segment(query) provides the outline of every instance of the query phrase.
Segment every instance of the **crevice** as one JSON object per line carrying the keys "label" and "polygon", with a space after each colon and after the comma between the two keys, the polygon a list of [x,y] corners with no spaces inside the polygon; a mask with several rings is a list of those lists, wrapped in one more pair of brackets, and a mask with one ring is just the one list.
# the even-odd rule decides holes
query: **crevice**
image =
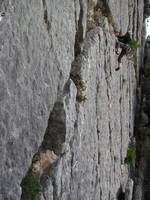
{"label": "crevice", "polygon": [[112,144],[112,138],[111,133],[112,133],[110,121],[108,122],[109,128],[109,136],[110,148],[110,153],[112,153],[112,148],[111,150]]}
{"label": "crevice", "polygon": [[[122,112],[122,95],[120,92],[119,106],[120,104],[120,137],[121,135],[120,144],[121,142],[120,154],[121,164],[125,163],[124,162],[124,161],[122,157],[122,152],[123,148],[122,150],[123,142],[123,133],[122,124],[123,120],[121,119],[123,119]],[[120,90],[121,92],[123,88],[122,87],[122,78],[120,75]]]}
{"label": "crevice", "polygon": [[[139,26],[140,26],[139,21],[140,21],[139,18],[139,10],[137,9],[137,20],[136,24],[137,28],[136,29],[136,38],[139,38],[138,34]],[[137,1],[137,6],[138,8],[138,0]]]}
{"label": "crevice", "polygon": [[74,14],[76,29],[78,25],[77,16],[77,11],[76,4],[76,0],[74,0]]}
{"label": "crevice", "polygon": [[109,191],[108,199],[111,200],[111,192]]}
{"label": "crevice", "polygon": [[[99,145],[100,137],[100,132],[98,124],[98,119],[99,121],[98,115],[99,117],[98,110],[98,97],[100,84],[98,75],[99,73],[98,74],[98,70],[97,68],[97,72],[96,75],[97,73],[96,80],[96,94],[95,99],[96,111],[97,121],[96,119],[96,124],[97,138],[98,143]],[[100,150],[100,146],[98,145],[97,153],[98,155],[97,154],[98,160],[97,161],[97,165],[100,165],[100,161],[101,155]],[[98,34],[99,42],[100,44],[100,37]],[[100,52],[100,49],[99,50]],[[98,175],[98,172],[97,173]]]}
{"label": "crevice", "polygon": [[117,193],[117,200],[125,200],[125,193],[124,193],[122,188],[121,185]]}
{"label": "crevice", "polygon": [[[72,63],[71,64],[70,78],[74,83],[77,89],[77,92],[76,101],[80,103],[82,102],[86,102],[87,101],[87,97],[84,93],[86,89],[85,83],[81,75],[81,69],[82,65],[79,56],[80,58],[81,52],[81,44],[83,41],[84,40],[83,35],[84,28],[82,22],[83,24],[83,0],[79,0],[80,8],[78,23],[76,20],[76,32],[75,36],[74,53],[74,59]],[[77,19],[77,14],[75,10],[75,19]],[[74,7],[75,5],[75,0],[74,2]]]}
{"label": "crevice", "polygon": [[47,29],[48,33],[50,30],[50,26],[51,28],[50,22],[48,18],[48,13],[46,4],[46,0],[42,0],[44,12],[44,16],[43,16],[45,24],[46,24]]}
{"label": "crevice", "polygon": [[74,49],[75,57],[76,57],[81,53],[81,49],[80,45],[83,41],[83,23],[82,25],[83,17],[83,1],[81,0],[79,0],[80,6],[80,10],[79,17],[76,29],[75,42]]}
{"label": "crevice", "polygon": [[82,79],[81,75],[77,74],[76,75],[72,73],[71,72],[70,77],[71,79],[74,83],[77,89],[77,94],[76,99],[79,103],[84,102],[88,101],[87,100],[87,96],[85,95],[84,94],[85,89],[86,91],[86,87],[84,81]]}
{"label": "crevice", "polygon": [[97,198],[96,195],[97,189],[99,185],[99,179],[98,166],[96,165],[95,169],[94,169],[96,173],[95,174],[95,183],[93,183],[94,190],[93,194],[93,198],[91,199],[96,199]]}
{"label": "crevice", "polygon": [[135,28],[137,25],[136,16],[135,18],[136,12],[136,8],[135,4],[136,6],[136,2],[134,5],[133,14],[133,19],[132,17],[133,23],[132,21],[133,27],[132,25],[133,29],[132,27],[132,32],[135,36],[136,34],[135,30],[136,32]]}

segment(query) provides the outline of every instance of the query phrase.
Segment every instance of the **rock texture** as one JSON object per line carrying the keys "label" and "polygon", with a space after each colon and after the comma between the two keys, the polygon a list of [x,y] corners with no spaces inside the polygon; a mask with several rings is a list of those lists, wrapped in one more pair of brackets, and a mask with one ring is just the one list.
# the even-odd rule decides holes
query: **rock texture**
{"label": "rock texture", "polygon": [[[126,200],[131,199],[131,194],[128,190],[129,178],[128,166],[124,163],[130,138],[133,134],[136,81],[136,76],[134,67],[127,59],[123,57],[123,67],[119,72],[115,72],[117,57],[115,53],[115,32],[125,33],[128,27],[132,29],[135,36],[141,37],[142,25],[143,1],[125,0],[115,1],[88,0],[87,2],[83,0],[35,0],[31,1],[17,0],[12,1],[6,0],[0,2],[0,8],[5,14],[0,23],[0,79],[1,83],[0,96],[0,114],[1,118],[0,125],[0,163],[1,167],[0,176],[0,200],[21,200],[22,189],[20,185],[28,170],[32,165],[32,160],[35,153],[40,152],[52,151],[60,158],[51,165],[48,171],[40,175],[41,189],[35,198],[39,200],[99,200],[116,200],[120,191],[129,193],[129,198],[125,195]],[[70,73],[78,77],[77,82],[83,81],[86,88],[77,88],[77,83],[71,78]],[[99,19],[92,17],[96,15]],[[77,99],[79,95],[81,102]]]}

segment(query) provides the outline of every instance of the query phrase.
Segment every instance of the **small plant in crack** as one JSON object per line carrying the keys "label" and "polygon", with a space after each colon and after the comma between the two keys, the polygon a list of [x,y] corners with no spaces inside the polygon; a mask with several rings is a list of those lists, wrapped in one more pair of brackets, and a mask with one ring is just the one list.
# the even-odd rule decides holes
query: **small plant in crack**
{"label": "small plant in crack", "polygon": [[126,165],[127,164],[131,164],[136,158],[136,147],[134,143],[131,143],[128,148],[127,153],[127,155],[124,161]]}
{"label": "small plant in crack", "polygon": [[82,80],[81,79],[79,75],[75,75],[71,74],[70,77],[72,79],[76,86],[79,91],[85,91],[86,89],[86,87],[84,81]]}
{"label": "small plant in crack", "polygon": [[73,60],[72,65],[80,65],[82,63],[79,61],[74,61]]}
{"label": "small plant in crack", "polygon": [[128,55],[129,59],[132,63],[136,65],[137,63],[137,54],[136,56],[137,50],[138,48],[142,48],[142,46],[139,42],[139,41],[135,39],[132,39],[131,43],[130,41],[130,47],[131,49]]}
{"label": "small plant in crack", "polygon": [[22,189],[22,193],[21,200],[34,200],[37,195],[41,190],[41,185],[39,180],[33,172],[32,169],[29,169],[26,175],[22,181],[21,184]]}
{"label": "small plant in crack", "polygon": [[88,100],[86,95],[83,94],[86,89],[85,83],[84,82],[79,75],[75,75],[71,74],[70,77],[76,86],[78,94],[77,92],[77,98],[76,98],[78,102],[86,102]]}
{"label": "small plant in crack", "polygon": [[86,95],[82,96],[77,96],[77,101],[80,102],[84,102],[85,103],[88,99]]}

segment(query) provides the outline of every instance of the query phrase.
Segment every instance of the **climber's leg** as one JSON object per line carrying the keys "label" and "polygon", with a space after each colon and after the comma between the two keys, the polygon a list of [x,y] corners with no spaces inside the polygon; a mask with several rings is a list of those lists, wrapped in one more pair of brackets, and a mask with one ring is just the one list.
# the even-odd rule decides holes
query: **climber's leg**
{"label": "climber's leg", "polygon": [[126,53],[125,49],[122,49],[122,50],[118,58],[118,67],[114,70],[118,71],[120,68],[121,66],[122,68],[122,64],[121,60],[124,55],[126,55]]}

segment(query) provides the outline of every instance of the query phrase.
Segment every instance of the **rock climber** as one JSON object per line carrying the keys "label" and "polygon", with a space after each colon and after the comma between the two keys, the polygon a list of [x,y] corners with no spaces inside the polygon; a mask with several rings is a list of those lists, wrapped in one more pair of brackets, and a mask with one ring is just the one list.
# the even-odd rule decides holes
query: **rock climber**
{"label": "rock climber", "polygon": [[[128,55],[128,53],[129,53],[131,49],[130,45],[131,39],[131,32],[129,31],[123,36],[117,36],[117,40],[115,50],[116,54],[119,55],[118,58],[118,65],[116,69],[114,70],[118,71],[122,65],[122,64],[121,60],[124,55]],[[121,53],[119,53],[119,48],[123,49],[121,51]]]}

